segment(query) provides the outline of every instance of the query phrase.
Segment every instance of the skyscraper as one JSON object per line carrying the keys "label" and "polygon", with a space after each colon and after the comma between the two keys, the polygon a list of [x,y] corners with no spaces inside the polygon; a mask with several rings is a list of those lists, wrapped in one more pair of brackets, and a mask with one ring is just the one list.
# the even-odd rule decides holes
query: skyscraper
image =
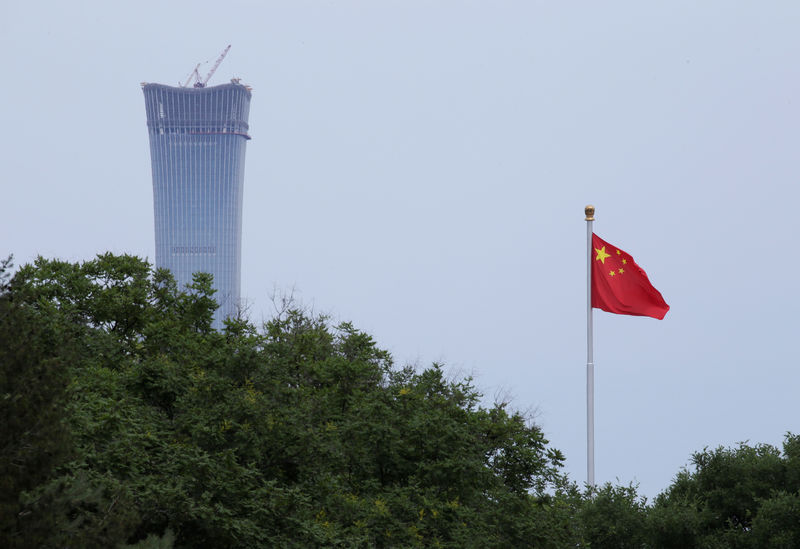
{"label": "skyscraper", "polygon": [[235,315],[240,304],[242,206],[246,141],[250,139],[248,121],[251,93],[249,88],[233,80],[229,84],[207,87],[201,82],[192,87],[177,87],[143,83],[150,146],[153,184],[156,252],[155,266],[170,269],[181,288],[192,281],[192,275],[197,272],[208,272],[214,276],[215,297],[220,305],[213,324],[219,329],[224,318]]}

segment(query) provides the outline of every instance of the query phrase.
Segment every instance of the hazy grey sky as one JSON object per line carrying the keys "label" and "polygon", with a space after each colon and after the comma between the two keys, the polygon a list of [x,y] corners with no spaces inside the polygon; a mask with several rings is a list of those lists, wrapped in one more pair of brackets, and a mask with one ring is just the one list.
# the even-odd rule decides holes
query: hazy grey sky
{"label": "hazy grey sky", "polygon": [[403,364],[443,361],[454,371],[472,375],[488,398],[509,392],[517,409],[534,409],[552,444],[566,453],[572,479],[585,481],[585,203],[597,205],[596,233],[631,253],[672,307],[664,321],[595,312],[597,481],[637,482],[650,498],[663,489],[696,449],[741,441],[779,443],[786,431],[799,432],[797,224],[800,133],[800,2],[779,2],[304,1],[46,2],[8,0],[0,4],[0,164],[2,171],[0,254],[14,253],[18,264],[43,256],[83,261],[105,250],[154,257],[152,189],[142,81],[176,84],[200,61],[213,61],[228,43],[233,47],[209,85],[238,77],[253,87],[245,182],[242,282],[254,319],[270,316],[272,289],[296,289],[301,300],[369,332]]}

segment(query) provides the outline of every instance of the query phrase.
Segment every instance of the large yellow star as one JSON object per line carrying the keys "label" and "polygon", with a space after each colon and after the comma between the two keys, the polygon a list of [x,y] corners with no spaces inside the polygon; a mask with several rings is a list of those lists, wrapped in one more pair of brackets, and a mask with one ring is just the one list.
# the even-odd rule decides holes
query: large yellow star
{"label": "large yellow star", "polygon": [[605,249],[605,245],[600,249],[594,248],[597,253],[595,260],[599,260],[604,264],[606,258],[610,257],[610,254],[606,253]]}

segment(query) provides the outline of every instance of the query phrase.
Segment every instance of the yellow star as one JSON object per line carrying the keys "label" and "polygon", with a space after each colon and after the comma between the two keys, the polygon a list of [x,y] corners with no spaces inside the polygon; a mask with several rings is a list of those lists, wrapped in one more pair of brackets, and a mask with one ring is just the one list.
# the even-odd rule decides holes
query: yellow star
{"label": "yellow star", "polygon": [[615,272],[613,270],[609,272],[609,276],[611,276],[611,277],[615,276]]}
{"label": "yellow star", "polygon": [[621,268],[618,270],[619,274],[623,274],[625,272],[623,268]]}
{"label": "yellow star", "polygon": [[616,250],[617,255],[621,255],[621,251],[620,250]]}
{"label": "yellow star", "polygon": [[606,253],[605,249],[605,245],[600,249],[594,248],[597,253],[595,260],[599,260],[604,264],[606,258],[610,257],[610,254]]}
{"label": "yellow star", "polygon": [[622,264],[627,264],[627,260],[626,259],[622,259]]}

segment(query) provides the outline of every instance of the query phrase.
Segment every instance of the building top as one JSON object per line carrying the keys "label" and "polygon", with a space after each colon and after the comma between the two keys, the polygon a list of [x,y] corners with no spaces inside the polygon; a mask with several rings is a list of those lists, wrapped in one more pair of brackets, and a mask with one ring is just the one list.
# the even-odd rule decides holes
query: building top
{"label": "building top", "polygon": [[248,93],[248,97],[252,97],[252,87],[248,85],[240,83],[241,78],[232,78],[230,83],[213,86],[203,87],[195,87],[173,86],[163,84],[144,82],[139,83],[143,89],[152,88],[161,88],[184,93],[209,93],[213,90],[217,90],[221,88],[229,88],[234,87],[241,88]]}
{"label": "building top", "polygon": [[203,135],[230,134],[250,139],[248,121],[251,96],[250,88],[236,81],[230,83],[207,87],[194,87],[174,86],[152,83],[141,83],[144,94],[148,128],[152,131],[162,135],[183,134]]}

